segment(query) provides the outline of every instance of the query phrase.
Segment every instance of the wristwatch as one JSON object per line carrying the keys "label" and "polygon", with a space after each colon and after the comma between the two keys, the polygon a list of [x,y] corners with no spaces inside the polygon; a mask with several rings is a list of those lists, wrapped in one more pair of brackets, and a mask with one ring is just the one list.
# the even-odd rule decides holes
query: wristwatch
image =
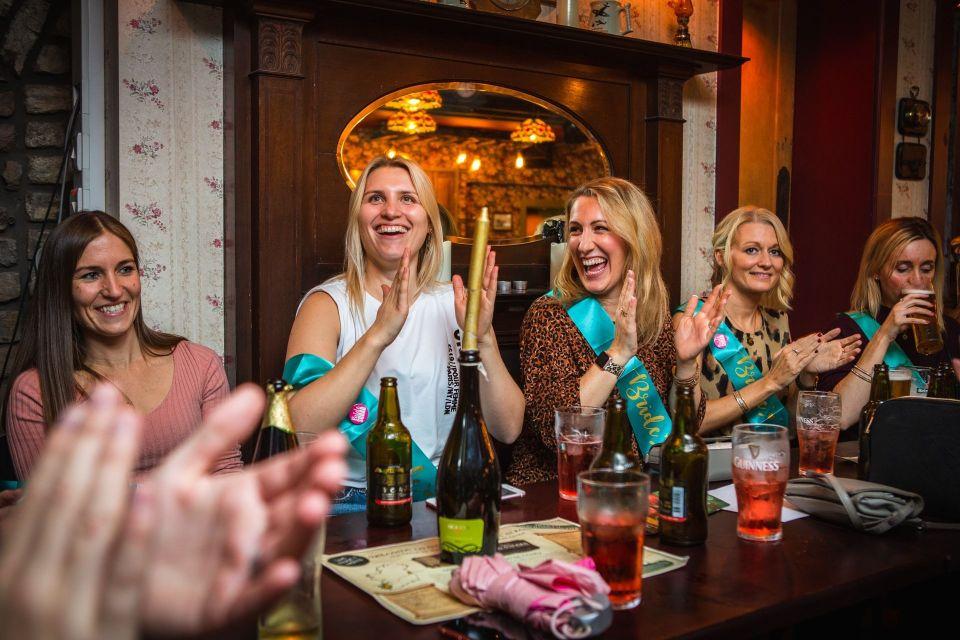
{"label": "wristwatch", "polygon": [[619,378],[624,371],[625,365],[621,365],[614,362],[608,352],[604,351],[597,355],[595,362],[598,368],[606,372],[612,373],[615,377]]}

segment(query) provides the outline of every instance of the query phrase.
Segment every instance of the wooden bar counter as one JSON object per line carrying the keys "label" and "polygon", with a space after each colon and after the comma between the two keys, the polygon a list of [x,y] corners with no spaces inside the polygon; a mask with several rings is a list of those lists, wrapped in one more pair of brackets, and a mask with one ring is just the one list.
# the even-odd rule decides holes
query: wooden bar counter
{"label": "wooden bar counter", "polygon": [[[643,581],[643,604],[629,611],[616,612],[613,626],[603,638],[729,637],[805,637],[811,633],[830,635],[847,630],[847,637],[860,637],[871,631],[938,629],[943,638],[954,634],[939,621],[954,621],[960,593],[960,531],[919,530],[904,527],[879,536],[863,534],[810,518],[786,523],[782,543],[762,544],[739,540],[736,534],[736,513],[722,511],[709,517],[709,537],[705,546],[684,548],[661,545],[657,537],[648,537],[646,545],[690,557],[687,567]],[[438,625],[412,626],[389,613],[367,595],[327,570],[322,579],[324,639],[355,638],[439,638]],[[335,517],[328,522],[327,554],[437,535],[435,512],[418,502],[411,525],[397,529],[368,529],[364,513]],[[559,516],[577,522],[575,503],[559,499],[555,482],[526,486],[527,496],[503,503],[502,523],[511,523],[544,519]],[[837,460],[837,475],[854,475],[854,465]]]}

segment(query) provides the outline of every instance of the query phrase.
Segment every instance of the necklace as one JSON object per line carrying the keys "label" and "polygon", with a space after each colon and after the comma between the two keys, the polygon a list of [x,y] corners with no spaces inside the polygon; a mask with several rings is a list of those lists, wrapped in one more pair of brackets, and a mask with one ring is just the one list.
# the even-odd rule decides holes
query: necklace
{"label": "necklace", "polygon": [[[120,393],[127,405],[133,407],[134,403],[118,384],[111,379],[87,365],[81,365],[81,370],[87,373],[94,378],[95,381],[106,381]],[[83,396],[89,396],[84,389]]]}

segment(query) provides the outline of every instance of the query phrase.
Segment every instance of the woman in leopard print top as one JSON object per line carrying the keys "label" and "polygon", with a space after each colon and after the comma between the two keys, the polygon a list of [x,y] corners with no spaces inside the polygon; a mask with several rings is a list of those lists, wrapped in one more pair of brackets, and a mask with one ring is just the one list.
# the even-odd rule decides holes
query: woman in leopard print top
{"label": "woman in leopard print top", "polygon": [[786,424],[799,388],[814,389],[818,373],[828,371],[853,360],[859,351],[857,335],[843,340],[833,340],[839,333],[839,328],[824,334],[812,334],[791,342],[787,311],[790,307],[794,277],[792,272],[793,250],[785,228],[777,217],[768,210],[748,205],[733,211],[719,223],[713,236],[714,264],[712,285],[723,285],[730,294],[725,322],[762,376],[736,391],[729,376],[710,349],[705,349],[702,361],[701,388],[708,400],[700,434],[720,435],[729,433],[733,425],[746,419],[743,415],[775,395],[785,409],[780,418]]}
{"label": "woman in leopard print top", "polygon": [[[694,385],[698,374],[698,357],[722,320],[725,301],[718,286],[695,317],[692,310],[671,324],[668,309],[668,294],[660,272],[661,238],[650,202],[637,186],[618,178],[599,178],[577,189],[566,204],[567,249],[554,288],[554,296],[541,298],[532,305],[522,324],[520,344],[526,403],[525,421],[507,473],[508,482],[522,484],[555,478],[558,472],[553,410],[564,405],[602,406],[612,392],[625,365],[636,355],[644,364],[666,406],[672,405],[674,377]],[[566,311],[587,298],[594,298],[615,324],[614,341],[598,357]],[[701,417],[706,404],[695,389]],[[659,442],[669,434],[659,433]]]}

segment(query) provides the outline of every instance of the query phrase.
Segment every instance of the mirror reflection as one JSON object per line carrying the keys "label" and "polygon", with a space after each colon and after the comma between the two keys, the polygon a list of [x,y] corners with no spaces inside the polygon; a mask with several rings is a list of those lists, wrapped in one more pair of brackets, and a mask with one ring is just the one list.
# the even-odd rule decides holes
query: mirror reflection
{"label": "mirror reflection", "polygon": [[588,130],[561,109],[536,98],[502,87],[468,83],[450,83],[415,87],[391,95],[360,112],[342,134],[338,151],[340,169],[352,189],[365,164],[378,155],[398,155],[414,160],[424,168],[432,180],[445,220],[445,236],[470,236],[473,232],[473,221],[484,205],[490,209],[492,241],[538,235],[545,219],[562,214],[566,196],[582,182],[611,173],[603,149]]}

